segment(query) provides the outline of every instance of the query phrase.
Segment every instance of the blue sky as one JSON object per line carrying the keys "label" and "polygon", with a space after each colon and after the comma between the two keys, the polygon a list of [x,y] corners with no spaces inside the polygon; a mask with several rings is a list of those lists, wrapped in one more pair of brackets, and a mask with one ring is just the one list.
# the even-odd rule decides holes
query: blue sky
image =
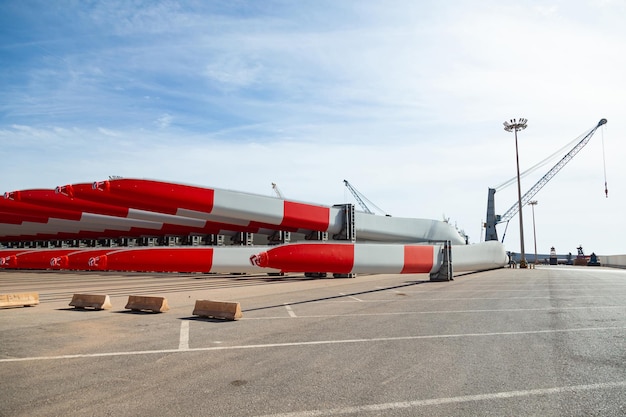
{"label": "blue sky", "polygon": [[[0,168],[0,192],[106,179],[110,175],[155,179],[272,195],[271,183],[276,182],[287,198],[323,204],[353,201],[341,182],[345,178],[390,215],[451,220],[477,243],[481,238],[480,224],[485,218],[487,189],[515,176],[514,136],[502,129],[504,119],[528,117],[528,128],[519,135],[521,170],[537,163],[607,117],[608,125],[535,197],[538,252],[547,253],[552,245],[561,253],[574,252],[578,245],[601,254],[626,254],[623,214],[626,210],[624,144],[626,97],[626,2],[609,0],[569,1],[290,1],[0,1],[0,143],[3,158]],[[516,185],[496,193],[496,211],[503,214],[516,200]],[[519,226],[515,217],[508,228],[505,242],[510,250],[519,251]],[[531,210],[524,211],[527,252],[533,250]],[[527,191],[551,165],[523,179],[522,188]],[[606,162],[610,198],[604,198],[604,158]]]}

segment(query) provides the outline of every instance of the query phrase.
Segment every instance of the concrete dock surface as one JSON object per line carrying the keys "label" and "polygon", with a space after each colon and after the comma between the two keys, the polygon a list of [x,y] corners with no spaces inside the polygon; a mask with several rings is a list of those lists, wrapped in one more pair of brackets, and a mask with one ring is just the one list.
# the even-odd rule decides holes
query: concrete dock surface
{"label": "concrete dock surface", "polygon": [[[504,269],[457,275],[452,282],[430,282],[427,275],[362,275],[349,279],[312,279],[296,274],[281,277],[262,275],[152,274],[0,271],[0,293],[39,292],[39,306],[0,309],[0,416],[296,416],[626,416],[626,270],[597,267],[539,266],[532,270]],[[244,317],[236,322],[192,316],[195,300],[239,301]],[[169,311],[162,313],[133,312],[124,308],[130,295],[167,297]],[[113,308],[106,310],[79,310],[68,305],[74,293],[108,294]]]}

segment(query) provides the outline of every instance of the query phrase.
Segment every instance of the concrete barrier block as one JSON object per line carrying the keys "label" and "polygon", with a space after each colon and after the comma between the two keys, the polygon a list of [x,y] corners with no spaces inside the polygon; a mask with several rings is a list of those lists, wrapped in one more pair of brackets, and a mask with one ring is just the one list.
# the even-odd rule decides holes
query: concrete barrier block
{"label": "concrete barrier block", "polygon": [[86,308],[92,308],[96,310],[110,309],[112,306],[110,299],[108,295],[84,294],[74,294],[71,301],[69,305],[79,309]]}
{"label": "concrete barrier block", "polygon": [[13,307],[22,306],[27,307],[39,304],[39,294],[36,292],[32,292],[30,293],[20,293],[4,294],[0,294],[0,307]]}
{"label": "concrete barrier block", "polygon": [[240,303],[236,302],[228,302],[204,300],[197,300],[192,314],[203,317],[224,319],[231,320],[238,320],[243,317],[240,306]]}
{"label": "concrete barrier block", "polygon": [[134,311],[148,310],[156,313],[161,312],[165,312],[169,310],[169,306],[165,297],[139,296],[130,295],[126,304],[125,308]]}

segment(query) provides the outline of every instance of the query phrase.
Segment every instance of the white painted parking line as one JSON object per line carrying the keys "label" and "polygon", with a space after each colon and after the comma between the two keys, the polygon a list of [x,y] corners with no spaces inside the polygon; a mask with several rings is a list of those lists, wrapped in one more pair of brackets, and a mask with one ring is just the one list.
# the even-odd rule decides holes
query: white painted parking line
{"label": "white painted parking line", "polygon": [[[318,318],[349,317],[372,316],[414,315],[445,314],[489,313],[514,312],[552,311],[583,310],[606,309],[626,309],[626,306],[579,306],[575,307],[566,307],[526,308],[504,309],[456,310],[439,310],[420,311],[388,312],[366,313],[323,314],[311,315],[300,315],[296,318],[303,319]],[[282,319],[286,317],[280,316],[270,316],[268,317],[247,317],[242,320],[259,320]],[[295,314],[291,317],[296,317]]]}
{"label": "white painted parking line", "polygon": [[[568,300],[594,298],[605,298],[608,296],[580,295],[582,296],[574,295],[567,295],[562,297],[548,296],[514,297],[456,297],[434,298],[398,298],[376,299],[368,299],[370,300],[359,299],[358,302],[371,303],[395,301],[402,301],[413,302],[417,301],[421,302],[428,301],[448,301],[453,300],[457,301],[472,300],[522,300],[526,299],[530,300],[537,299]],[[344,300],[333,299],[329,300],[319,300],[318,303],[350,303],[350,300]],[[399,292],[395,295],[408,295],[406,292]]]}
{"label": "white painted parking line", "polygon": [[[547,292],[554,291],[554,289],[547,288],[539,289],[482,289],[478,290],[474,289],[468,290],[460,290],[452,289],[446,290],[446,293],[471,293],[484,292],[489,293],[512,292],[524,292],[528,293],[543,292]],[[602,290],[609,291],[611,296],[616,293],[621,294],[625,292],[621,290],[616,292],[614,287],[609,287],[602,289],[603,288],[591,287],[573,288],[567,287],[569,288],[558,288],[557,291],[589,291],[591,288],[595,291]],[[404,293],[411,294],[432,294],[432,291],[423,291],[417,290],[413,291],[409,290],[405,290]]]}
{"label": "white painted parking line", "polygon": [[226,350],[257,349],[288,347],[297,347],[365,343],[372,343],[436,339],[489,337],[502,336],[512,336],[546,334],[605,331],[621,331],[626,330],[626,326],[619,327],[600,327],[525,331],[451,334],[371,338],[353,339],[325,340],[302,342],[291,342],[263,344],[224,346],[218,346],[198,348],[180,349],[171,349],[140,351],[112,352],[50,356],[0,359],[0,363],[51,360],[60,360],[84,358],[92,358],[126,356],[191,352],[221,351]]}
{"label": "white painted parking line", "polygon": [[295,313],[292,309],[290,305],[286,303],[285,302],[285,307],[288,313],[291,318],[295,318],[297,317]]}
{"label": "white painted parking line", "polygon": [[[561,299],[565,297],[551,296],[530,296],[528,297],[467,297],[445,298],[434,298],[418,299],[421,301],[438,301],[461,300],[513,300],[536,299]],[[606,298],[606,295],[599,296],[595,295],[567,295],[567,300],[573,299],[586,298]]]}
{"label": "white painted parking line", "polygon": [[[351,295],[347,295],[347,297],[359,302],[363,302],[363,300]],[[344,293],[339,293],[339,295],[346,296],[346,294]]]}
{"label": "white painted parking line", "polygon": [[179,342],[179,350],[188,350],[189,348],[189,321],[185,320],[184,319],[181,323]]}
{"label": "white painted parking line", "polygon": [[538,284],[554,286],[571,287],[589,287],[598,288],[605,287],[626,286],[626,283],[614,282],[591,282],[588,280],[578,282],[572,281],[553,282],[555,281],[539,283],[531,281],[523,282],[509,282],[487,283],[465,282],[455,286],[458,287],[465,285],[469,285],[473,288],[508,287],[531,288]]}
{"label": "white painted parking line", "polygon": [[366,412],[382,412],[391,410],[415,408],[419,407],[443,405],[447,404],[484,401],[555,394],[570,393],[578,393],[582,391],[600,390],[626,387],[626,381],[619,381],[603,383],[536,389],[512,391],[483,394],[409,401],[344,407],[340,408],[312,410],[304,411],[282,413],[266,415],[260,417],[314,417],[345,414],[356,414]]}

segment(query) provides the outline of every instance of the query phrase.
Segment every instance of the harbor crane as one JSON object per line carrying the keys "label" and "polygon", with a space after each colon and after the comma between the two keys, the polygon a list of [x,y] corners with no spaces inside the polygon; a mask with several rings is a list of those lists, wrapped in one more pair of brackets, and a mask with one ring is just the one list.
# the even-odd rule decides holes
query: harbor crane
{"label": "harbor crane", "polygon": [[344,179],[343,181],[345,185],[354,197],[358,203],[365,212],[369,214],[375,214],[367,205],[364,201],[365,199],[371,205],[378,210],[378,211],[386,216],[390,217],[390,215],[386,214],[383,210],[378,207],[361,193],[352,186],[348,181]]}
{"label": "harbor crane", "polygon": [[284,200],[285,198],[284,196],[278,187],[276,183],[272,182],[271,184],[273,189],[277,196],[279,198]]}
{"label": "harbor crane", "polygon": [[[585,146],[589,141],[597,129],[607,123],[607,120],[603,118],[598,122],[596,126],[589,130],[577,144],[563,157],[529,190],[521,197],[522,206],[528,204],[539,191]],[[495,188],[488,188],[488,201],[485,228],[485,241],[498,240],[496,228],[497,224],[510,221],[519,211],[519,206],[517,202],[512,206],[502,215],[495,215],[495,196],[496,190],[510,184],[514,180],[509,180],[500,186]],[[608,191],[605,184],[605,191],[608,196]],[[530,169],[538,167],[541,163]]]}

